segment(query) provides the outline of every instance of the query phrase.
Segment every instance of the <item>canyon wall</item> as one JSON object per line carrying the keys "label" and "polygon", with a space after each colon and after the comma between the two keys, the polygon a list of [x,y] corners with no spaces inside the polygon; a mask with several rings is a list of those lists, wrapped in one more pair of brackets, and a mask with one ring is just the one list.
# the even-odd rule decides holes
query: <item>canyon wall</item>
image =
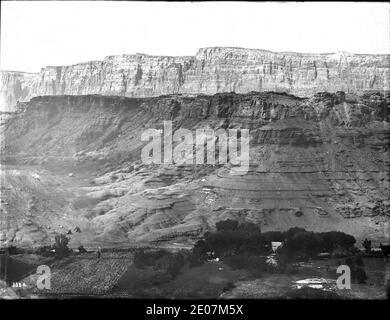
{"label": "canyon wall", "polygon": [[[339,93],[318,93],[307,99],[280,93],[251,93],[246,94],[229,93],[192,97],[174,95],[146,98],[133,98],[91,95],[87,96],[51,96],[37,97],[17,105],[20,112],[7,119],[1,128],[4,142],[1,146],[2,163],[11,165],[3,176],[0,215],[0,244],[30,244],[50,242],[55,234],[80,227],[83,233],[72,235],[72,246],[105,244],[109,246],[137,242],[185,241],[196,238],[215,227],[216,222],[228,219],[258,223],[263,231],[286,230],[294,226],[318,232],[334,230],[345,232],[355,236],[359,244],[366,237],[378,243],[389,241],[390,220],[389,181],[390,95],[380,92],[357,95]],[[141,163],[141,148],[147,143],[141,139],[141,133],[150,128],[162,129],[163,120],[171,120],[175,131],[183,127],[194,133],[198,129],[250,129],[250,168],[246,175],[232,175],[230,164],[218,163],[214,165],[157,165]],[[38,168],[29,172],[25,167]]]}
{"label": "canyon wall", "polygon": [[174,57],[162,56],[154,56],[143,54],[108,56],[102,61],[94,61],[68,66],[47,66],[36,74],[18,72],[0,71],[0,111],[14,111],[17,101],[26,101],[36,96],[51,95],[86,95],[90,94],[115,95],[130,97],[150,97],[168,94],[213,94],[223,92],[247,93],[253,91],[270,91],[285,92],[300,96],[308,96],[317,92],[326,91],[330,92],[343,91],[349,93],[357,93],[372,90],[387,90],[389,85],[390,55],[380,55],[351,54],[343,52],[327,54],[305,54],[286,52],[277,53],[265,50],[221,47],[200,48],[195,56]]}

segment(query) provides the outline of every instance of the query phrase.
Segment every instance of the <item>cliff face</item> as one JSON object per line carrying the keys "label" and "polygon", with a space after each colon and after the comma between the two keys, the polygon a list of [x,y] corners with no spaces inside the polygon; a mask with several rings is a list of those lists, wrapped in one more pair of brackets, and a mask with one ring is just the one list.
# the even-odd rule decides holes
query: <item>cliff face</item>
{"label": "cliff face", "polygon": [[[52,238],[55,233],[81,226],[82,234],[72,235],[72,245],[79,243],[112,243],[179,241],[195,238],[214,227],[216,222],[229,219],[259,223],[263,231],[284,230],[296,226],[315,231],[339,230],[354,235],[360,241],[366,237],[384,242],[389,240],[390,207],[389,195],[389,117],[390,95],[381,93],[368,93],[358,96],[340,93],[319,93],[309,98],[299,98],[288,94],[266,93],[200,95],[195,97],[176,95],[148,98],[135,98],[92,96],[55,96],[37,97],[26,103],[19,103],[20,112],[5,121],[3,128],[2,161],[13,164],[3,177],[2,204],[0,219],[6,219],[0,225],[0,242],[20,244],[41,243]],[[240,176],[231,174],[229,165],[199,165],[195,166],[147,165],[139,161],[142,147],[146,142],[141,141],[142,131],[151,128],[161,129],[164,120],[173,120],[173,129],[186,128],[194,131],[199,128],[226,129],[250,129],[250,169],[247,174]],[[32,172],[25,169],[33,165],[40,167]]]}
{"label": "cliff face", "polygon": [[389,88],[390,55],[359,55],[346,53],[320,54],[278,53],[264,50],[214,47],[200,49],[195,56],[183,57],[152,56],[143,54],[112,56],[107,57],[102,61],[95,61],[68,66],[52,67],[44,67],[39,74],[29,74],[1,71],[1,86],[0,91],[2,110],[15,108],[15,101],[26,101],[35,96],[48,95],[85,95],[89,94],[120,95],[131,97],[147,97],[178,93],[189,94],[213,94],[221,92],[247,93],[253,91],[278,91],[290,93],[300,96],[305,96],[322,91],[334,92],[341,91],[356,93],[368,90],[383,90]]}
{"label": "cliff face", "polygon": [[7,112],[11,112],[15,110],[16,105],[18,101],[27,101],[32,97],[32,93],[36,91],[37,79],[37,75],[32,73],[28,73],[9,71],[0,71],[0,111]]}

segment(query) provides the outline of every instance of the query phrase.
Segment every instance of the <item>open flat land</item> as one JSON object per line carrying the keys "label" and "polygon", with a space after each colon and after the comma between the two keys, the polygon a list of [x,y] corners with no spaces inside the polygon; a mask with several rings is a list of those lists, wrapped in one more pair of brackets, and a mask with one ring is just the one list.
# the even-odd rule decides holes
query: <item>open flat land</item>
{"label": "open flat land", "polygon": [[[206,298],[215,299],[219,298],[224,299],[238,298],[249,299],[273,299],[316,298],[320,297],[350,299],[386,299],[384,285],[385,273],[389,271],[389,258],[364,258],[365,269],[368,279],[366,284],[359,284],[352,282],[351,290],[339,290],[336,285],[337,274],[336,269],[339,261],[344,259],[332,259],[316,260],[294,264],[296,271],[292,274],[276,274],[265,273],[258,277],[253,277],[244,270],[233,270],[223,262],[210,261],[198,267],[184,268],[177,275],[171,276],[152,267],[140,268],[135,267],[133,261],[131,253],[112,253],[106,252],[98,259],[95,253],[73,255],[58,261],[52,261],[35,255],[17,255],[14,259],[20,263],[15,265],[13,270],[24,269],[29,265],[30,269],[38,264],[44,262],[50,265],[52,274],[50,290],[37,290],[36,283],[38,276],[29,270],[31,275],[25,278],[15,277],[15,281],[26,285],[21,288],[11,288],[2,283],[1,288],[1,297],[35,298],[54,297],[100,297],[189,299],[197,299]],[[304,293],[311,285],[318,286],[313,293]],[[304,284],[298,288],[299,283]]]}

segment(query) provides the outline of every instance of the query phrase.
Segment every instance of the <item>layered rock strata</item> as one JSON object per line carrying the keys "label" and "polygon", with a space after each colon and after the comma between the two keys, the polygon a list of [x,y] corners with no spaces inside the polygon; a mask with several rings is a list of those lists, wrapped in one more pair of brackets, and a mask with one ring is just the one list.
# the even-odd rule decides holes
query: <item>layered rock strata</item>
{"label": "layered rock strata", "polygon": [[154,56],[143,54],[108,56],[102,61],[92,61],[69,66],[50,66],[43,68],[38,74],[30,74],[0,71],[0,95],[2,111],[14,110],[17,101],[26,101],[35,96],[52,95],[86,95],[90,94],[115,95],[130,97],[148,97],[169,94],[213,94],[221,92],[247,93],[253,91],[275,91],[286,92],[300,96],[308,96],[320,91],[357,93],[369,90],[389,90],[390,55],[353,54],[344,52],[326,54],[306,54],[287,52],[273,52],[265,50],[217,47],[199,49],[195,56],[180,57]]}
{"label": "layered rock strata", "polygon": [[[93,96],[50,96],[33,98],[30,102],[19,103],[17,114],[6,120],[3,126],[2,162],[7,165],[46,168],[50,173],[43,171],[37,176],[6,170],[2,186],[9,190],[2,193],[4,204],[2,208],[1,240],[5,243],[16,242],[33,243],[45,240],[63,227],[67,230],[80,226],[83,232],[72,236],[73,243],[127,244],[137,242],[187,241],[198,237],[215,226],[216,222],[228,218],[259,223],[263,230],[285,230],[295,225],[316,231],[338,230],[352,234],[359,239],[366,237],[385,242],[389,237],[389,116],[390,96],[380,92],[352,95],[341,92],[316,94],[309,98],[299,98],[290,94],[266,93],[200,95],[196,96],[172,95],[153,98],[133,98]],[[146,142],[141,141],[142,131],[151,128],[161,129],[165,120],[173,120],[173,129],[186,128],[194,131],[199,128],[226,129],[250,129],[250,169],[246,175],[233,175],[231,164],[177,166],[171,165],[145,165],[140,160],[141,150]],[[84,175],[88,175],[89,182],[75,183]]]}

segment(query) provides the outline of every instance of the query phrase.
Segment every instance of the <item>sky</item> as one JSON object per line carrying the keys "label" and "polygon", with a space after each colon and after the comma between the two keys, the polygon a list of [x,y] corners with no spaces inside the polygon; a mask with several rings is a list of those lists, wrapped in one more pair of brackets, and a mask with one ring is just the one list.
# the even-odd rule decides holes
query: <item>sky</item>
{"label": "sky", "polygon": [[357,53],[390,53],[390,6],[386,3],[327,3],[323,2],[303,3],[205,2],[200,3],[158,2],[118,2],[28,1],[1,1],[1,30],[0,69],[33,72],[39,72],[42,67],[49,65],[68,65],[93,60],[100,60],[109,55],[143,53],[158,55],[194,55],[200,47],[227,46],[264,49],[274,51],[287,51],[313,53],[328,53],[342,51]]}

